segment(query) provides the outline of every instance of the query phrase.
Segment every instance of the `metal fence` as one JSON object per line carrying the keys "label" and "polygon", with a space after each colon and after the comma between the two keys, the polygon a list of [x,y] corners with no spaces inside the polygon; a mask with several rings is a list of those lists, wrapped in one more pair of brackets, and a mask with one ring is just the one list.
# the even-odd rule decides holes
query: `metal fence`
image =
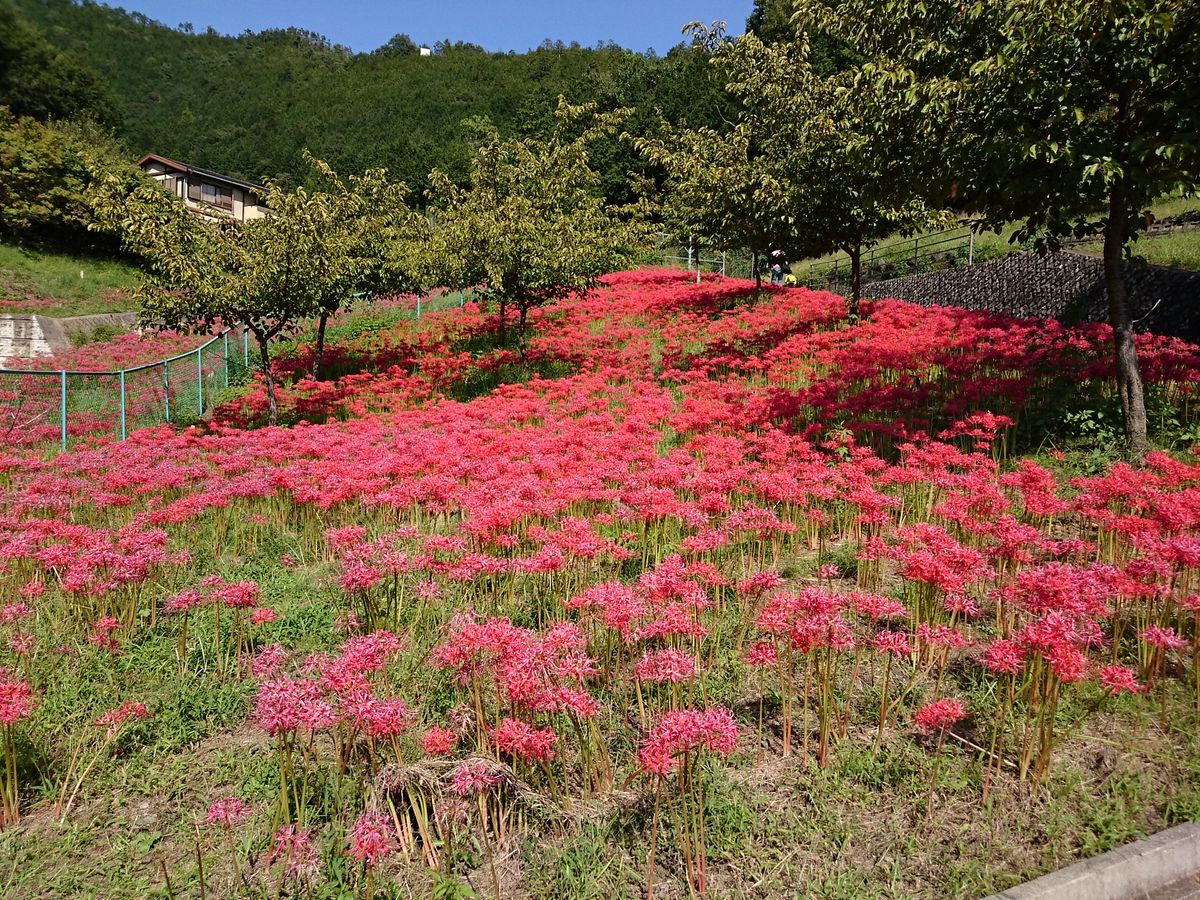
{"label": "metal fence", "polygon": [[57,444],[65,451],[73,442],[96,437],[125,438],[132,429],[158,424],[187,423],[199,419],[211,407],[216,392],[228,387],[250,369],[250,333],[241,327],[228,328],[192,351],[159,361],[120,370],[102,371],[80,371],[21,369],[0,369],[0,447],[34,447]]}
{"label": "metal fence", "polygon": [[[976,251],[976,233],[970,226],[962,226],[930,234],[920,235],[864,249],[861,258],[861,280],[862,284],[936,270],[972,265],[982,259]],[[799,282],[811,288],[843,293],[850,289],[851,273],[851,258],[847,253],[801,265],[794,273]]]}
{"label": "metal fence", "polygon": [[[975,232],[967,225],[938,232],[865,248],[861,258],[861,278],[863,284],[921,272],[972,264],[983,260],[977,251]],[[754,278],[753,261],[749,251],[714,251],[692,240],[683,242],[670,235],[661,235],[655,255],[665,265],[694,272],[713,272],[737,278]],[[793,264],[791,268],[796,283],[812,288],[844,293],[850,288],[851,260],[848,254],[838,254],[819,260]],[[770,257],[766,255],[759,261],[763,280],[770,279]]]}
{"label": "metal fence", "polygon": [[663,265],[674,268],[680,268],[695,272],[709,272],[737,278],[753,278],[753,266],[749,252],[731,251],[715,251],[692,240],[681,242],[671,235],[660,235],[654,254],[655,261],[661,260]]}
{"label": "metal fence", "polygon": [[[223,331],[192,351],[169,358],[121,370],[79,371],[45,369],[0,369],[0,449],[58,446],[65,450],[74,442],[97,437],[124,439],[135,428],[164,424],[185,424],[198,420],[212,408],[215,393],[229,386],[251,370],[250,332],[237,325]],[[368,314],[377,314],[390,307],[418,320],[425,314],[465,305],[472,290],[446,291],[423,298],[419,295],[381,300],[365,294],[354,294],[351,299],[362,300]]]}

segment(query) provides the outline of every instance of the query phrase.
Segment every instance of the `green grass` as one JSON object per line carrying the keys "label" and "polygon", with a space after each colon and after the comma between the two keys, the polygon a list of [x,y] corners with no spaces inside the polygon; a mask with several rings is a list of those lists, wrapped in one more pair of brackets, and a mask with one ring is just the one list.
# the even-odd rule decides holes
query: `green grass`
{"label": "green grass", "polygon": [[128,262],[110,258],[60,253],[0,244],[0,312],[19,312],[61,317],[128,311],[136,308],[131,294],[138,281],[138,269]]}
{"label": "green grass", "polygon": [[[1152,263],[1200,270],[1200,232],[1181,232],[1138,241],[1134,252]],[[1008,224],[997,233],[989,232],[977,233],[974,242],[974,256],[976,261],[994,258],[1022,250],[1024,245],[1009,240],[1019,227],[1015,224]],[[893,252],[881,254],[887,259],[904,262],[911,258],[912,241],[919,236],[921,243],[921,253],[925,252],[925,242],[945,229],[933,229],[905,237],[897,233],[879,241],[875,249],[891,247]],[[1155,218],[1159,220],[1200,209],[1200,197],[1162,197],[1149,206]],[[793,263],[793,270],[802,283],[808,274],[808,266],[813,266],[814,274],[822,272],[837,259],[843,267],[849,267],[846,253],[837,252]],[[1083,252],[1100,252],[1100,243],[1080,245]],[[954,250],[954,243],[933,249],[937,252]],[[864,268],[871,257],[871,250],[864,251]],[[961,244],[965,247],[968,243],[965,228]]]}
{"label": "green grass", "polygon": [[[1135,258],[1140,258],[1151,264],[1194,270],[1200,270],[1200,229],[1194,229],[1141,238],[1135,243],[1132,250]],[[1099,254],[1102,250],[1102,244],[1098,242],[1090,242],[1079,247],[1083,252]]]}

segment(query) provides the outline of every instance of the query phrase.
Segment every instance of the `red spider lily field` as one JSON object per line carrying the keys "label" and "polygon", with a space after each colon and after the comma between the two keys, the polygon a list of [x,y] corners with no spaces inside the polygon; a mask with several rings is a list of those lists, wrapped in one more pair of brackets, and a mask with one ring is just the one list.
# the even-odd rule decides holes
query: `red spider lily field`
{"label": "red spider lily field", "polygon": [[848,327],[842,297],[797,288],[755,293],[751,283],[650,270],[609,275],[598,290],[534,313],[527,356],[495,345],[496,319],[472,304],[377,328],[334,323],[322,382],[306,378],[308,346],[295,342],[279,352],[281,428],[262,428],[266,394],[258,382],[229,393],[202,426],[140,430],[122,444],[97,437],[59,456],[15,441],[2,464],[0,656],[0,894],[7,897],[977,897],[1200,814],[1200,459],[1193,452],[1200,349],[1170,338],[1138,337],[1159,448],[1136,468],[1106,449],[1116,410],[1108,330],[888,301],[864,302],[862,322]]}

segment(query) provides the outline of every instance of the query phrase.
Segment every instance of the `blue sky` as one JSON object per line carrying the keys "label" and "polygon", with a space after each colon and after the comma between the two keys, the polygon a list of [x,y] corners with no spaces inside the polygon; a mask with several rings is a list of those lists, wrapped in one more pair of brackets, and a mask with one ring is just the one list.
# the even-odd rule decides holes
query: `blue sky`
{"label": "blue sky", "polygon": [[662,53],[682,40],[680,27],[688,21],[726,19],[731,34],[741,33],[754,0],[610,0],[603,2],[556,0],[361,0],[241,0],[108,0],[109,4],[135,10],[173,27],[189,21],[199,32],[210,26],[226,34],[293,25],[317,32],[356,51],[370,51],[398,32],[408,33],[416,42],[430,44],[443,39],[472,42],[491,50],[528,50],[547,38],[590,45],[610,40],[637,51],[652,48]]}

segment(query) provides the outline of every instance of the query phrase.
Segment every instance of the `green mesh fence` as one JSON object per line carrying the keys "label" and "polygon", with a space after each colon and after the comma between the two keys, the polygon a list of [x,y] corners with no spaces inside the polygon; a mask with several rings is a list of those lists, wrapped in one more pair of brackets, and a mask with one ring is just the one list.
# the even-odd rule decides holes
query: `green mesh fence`
{"label": "green mesh fence", "polygon": [[14,449],[56,446],[62,449],[98,438],[124,439],[134,430],[149,426],[196,421],[210,411],[218,393],[243,376],[249,367],[249,336],[241,329],[228,329],[194,350],[168,359],[117,371],[0,370],[0,448]]}

